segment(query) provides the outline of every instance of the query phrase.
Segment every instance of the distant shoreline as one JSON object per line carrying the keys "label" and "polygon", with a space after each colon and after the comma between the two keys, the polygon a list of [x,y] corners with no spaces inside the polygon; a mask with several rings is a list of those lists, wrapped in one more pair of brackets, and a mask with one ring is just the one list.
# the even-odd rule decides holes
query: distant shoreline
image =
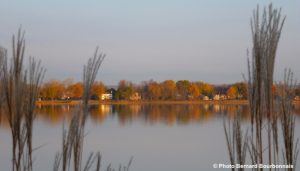
{"label": "distant shoreline", "polygon": [[[136,101],[124,100],[114,100],[108,101],[110,100],[104,101],[91,100],[90,99],[89,104],[93,105],[102,104],[114,104],[118,105],[135,104],[219,104],[238,105],[248,105],[248,100],[140,100]],[[72,100],[68,101],[60,100],[49,100],[45,101],[37,101],[36,104],[39,105],[64,105],[62,104],[76,105],[81,103],[81,100]],[[294,100],[293,103],[295,105],[300,105],[300,101],[298,100]]]}
{"label": "distant shoreline", "polygon": [[[133,104],[222,104],[241,105],[248,105],[248,100],[141,100],[137,101],[123,100],[103,101],[91,100],[90,99],[89,104],[93,105],[102,104],[114,104],[118,105]],[[74,105],[80,104],[82,102],[79,100],[72,100],[68,101],[60,100],[48,100],[46,101],[37,101],[36,104],[39,105],[61,105],[65,104]],[[293,101],[293,104],[298,105],[300,105],[300,101],[299,100],[297,101]]]}
{"label": "distant shoreline", "polygon": [[[137,101],[123,100],[100,101],[95,100],[91,100],[90,99],[89,104],[93,105],[104,104],[110,105],[111,104],[119,105],[134,104],[219,104],[238,105],[248,105],[248,100],[141,100]],[[81,100],[72,100],[68,101],[62,100],[48,100],[46,101],[37,101],[36,104],[39,105],[62,105],[66,104],[71,105],[76,105],[81,103]],[[295,105],[300,105],[300,101],[298,100],[293,101],[294,106]]]}
{"label": "distant shoreline", "polygon": [[[107,100],[103,101],[91,100],[90,99],[89,104],[93,105],[100,104],[121,104],[119,105],[126,104],[235,104],[246,105],[248,104],[248,100],[139,100],[135,101],[127,100]],[[64,105],[62,104],[76,105],[81,103],[81,100],[72,100],[68,101],[62,100],[45,100],[41,101],[37,101],[36,104],[39,105]]]}

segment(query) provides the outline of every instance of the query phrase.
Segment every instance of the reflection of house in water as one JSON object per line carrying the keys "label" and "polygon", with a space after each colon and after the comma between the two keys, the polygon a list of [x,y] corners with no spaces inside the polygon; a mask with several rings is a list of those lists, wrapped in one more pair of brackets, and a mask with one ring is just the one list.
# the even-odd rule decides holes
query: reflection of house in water
{"label": "reflection of house in water", "polygon": [[108,114],[112,112],[112,105],[106,105],[102,104],[101,103],[100,108],[101,113]]}
{"label": "reflection of house in water", "polygon": [[141,111],[141,105],[137,104],[138,105],[130,105],[130,109],[133,115],[134,114],[139,114]]}
{"label": "reflection of house in water", "polygon": [[204,110],[208,110],[209,109],[209,105],[208,104],[204,104],[203,106]]}
{"label": "reflection of house in water", "polygon": [[104,104],[100,104],[98,105],[91,105],[89,110],[91,119],[92,122],[96,124],[99,124],[104,122],[112,112],[112,105]]}
{"label": "reflection of house in water", "polygon": [[213,107],[213,111],[219,113],[220,111],[220,105],[218,104],[214,104]]}

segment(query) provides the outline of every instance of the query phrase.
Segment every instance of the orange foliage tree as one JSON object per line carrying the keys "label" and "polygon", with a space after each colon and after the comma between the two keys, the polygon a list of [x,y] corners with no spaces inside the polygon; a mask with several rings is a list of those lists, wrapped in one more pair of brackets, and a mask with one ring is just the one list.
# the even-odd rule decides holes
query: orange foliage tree
{"label": "orange foliage tree", "polygon": [[162,93],[160,85],[156,82],[152,81],[148,84],[148,94],[150,99],[152,100],[156,100],[160,99]]}
{"label": "orange foliage tree", "polygon": [[105,85],[101,82],[95,82],[92,86],[92,91],[91,89],[92,96],[96,96],[98,99],[101,99],[101,95],[104,94],[106,89],[105,90]]}
{"label": "orange foliage tree", "polygon": [[229,98],[230,99],[235,99],[237,96],[238,92],[236,86],[231,86],[227,91],[227,95]]}
{"label": "orange foliage tree", "polygon": [[200,89],[198,85],[194,83],[191,83],[189,89],[190,94],[193,99],[197,99],[200,95],[201,93]]}
{"label": "orange foliage tree", "polygon": [[176,85],[175,81],[171,80],[167,80],[161,83],[161,94],[163,99],[175,99],[177,91],[176,86]]}
{"label": "orange foliage tree", "polygon": [[47,82],[42,86],[41,91],[41,93],[40,91],[42,97],[49,98],[52,100],[57,99],[59,99],[63,97],[64,90],[64,86],[60,81],[56,80],[51,80]]}
{"label": "orange foliage tree", "polygon": [[131,96],[132,96],[134,92],[134,88],[132,83],[128,81],[124,80],[121,80],[118,85],[118,89],[115,96],[116,96],[116,99],[121,100],[129,100]]}
{"label": "orange foliage tree", "polygon": [[212,96],[214,92],[214,86],[210,84],[206,83],[203,83],[202,88],[201,86],[202,92],[203,94],[207,96]]}
{"label": "orange foliage tree", "polygon": [[68,92],[70,92],[70,96],[73,98],[77,98],[77,99],[82,97],[83,93],[83,84],[80,82],[76,82],[78,83],[72,84],[68,87],[67,88]]}
{"label": "orange foliage tree", "polygon": [[178,91],[178,95],[179,94],[181,99],[187,99],[189,94],[190,82],[187,80],[180,80],[176,82],[176,86]]}

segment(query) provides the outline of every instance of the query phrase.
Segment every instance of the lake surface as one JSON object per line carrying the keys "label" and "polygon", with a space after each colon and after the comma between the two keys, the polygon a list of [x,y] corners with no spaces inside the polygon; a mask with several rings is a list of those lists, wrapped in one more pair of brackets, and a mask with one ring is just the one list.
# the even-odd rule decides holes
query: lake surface
{"label": "lake surface", "polygon": [[[211,166],[215,163],[220,163],[229,164],[228,156],[223,127],[223,123],[224,119],[233,118],[238,110],[242,118],[243,125],[248,125],[250,121],[249,109],[247,105],[223,105],[183,104],[169,105],[165,104],[137,105],[99,105],[91,106],[89,115],[85,129],[86,135],[84,145],[84,159],[91,152],[95,152],[100,151],[102,155],[102,166],[106,166],[111,163],[113,167],[117,168],[120,164],[126,165],[131,157],[133,157],[133,161],[129,171],[185,171],[208,170],[216,170]],[[67,125],[70,121],[75,106],[63,105],[56,106],[40,106],[36,109],[38,114],[34,124],[33,141],[33,147],[40,147],[33,153],[34,159],[34,170],[39,171],[48,171],[52,170],[53,163],[56,152],[61,151],[63,125]],[[0,114],[0,166],[1,170],[11,170],[11,138],[9,126],[4,116]],[[300,133],[300,108],[298,105],[294,110],[296,116],[296,138]]]}

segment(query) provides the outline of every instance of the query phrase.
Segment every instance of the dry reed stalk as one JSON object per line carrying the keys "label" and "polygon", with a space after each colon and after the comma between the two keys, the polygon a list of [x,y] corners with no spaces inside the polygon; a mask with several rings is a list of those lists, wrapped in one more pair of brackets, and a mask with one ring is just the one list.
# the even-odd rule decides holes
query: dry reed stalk
{"label": "dry reed stalk", "polygon": [[[294,122],[295,116],[291,114],[291,99],[292,95],[286,96],[291,89],[292,81],[292,77],[290,72],[286,74],[285,80],[282,85],[283,89],[279,104],[280,108],[278,110],[274,105],[274,96],[272,91],[274,66],[275,58],[278,44],[285,18],[286,17],[281,18],[281,10],[274,9],[271,3],[268,8],[264,8],[262,16],[260,16],[259,7],[254,11],[251,21],[251,28],[253,45],[251,63],[248,57],[248,95],[251,117],[251,134],[248,140],[248,148],[251,160],[253,164],[265,164],[266,160],[270,164],[279,164],[280,162],[279,154],[278,119],[280,120],[281,124],[284,142],[284,164],[293,164],[295,169],[297,155],[298,156],[299,151],[298,148],[298,139],[295,144],[294,137]],[[241,138],[238,138],[241,133],[239,126],[239,120],[237,119],[233,124],[233,131],[228,130],[224,124],[225,135],[231,163],[242,162],[235,159],[236,157],[241,158],[242,154],[241,147],[243,146],[237,144],[242,142]],[[267,149],[268,155],[262,155]],[[266,143],[264,138],[262,137],[267,136]],[[256,170],[263,170],[263,168],[257,168]],[[264,128],[266,128],[266,132],[264,132]],[[267,147],[263,146],[267,143]],[[273,170],[271,167],[269,170]]]}
{"label": "dry reed stalk", "polygon": [[5,113],[8,119],[11,131],[12,139],[12,169],[17,171],[21,170],[21,159],[23,155],[26,138],[25,134],[26,134],[23,124],[23,110],[25,107],[25,89],[26,77],[22,68],[25,47],[24,34],[21,33],[21,28],[19,30],[17,38],[17,42],[15,42],[15,36],[13,36],[13,56],[9,67],[6,61],[3,66],[3,88],[5,99]]}
{"label": "dry reed stalk", "polygon": [[[231,165],[239,164],[243,165],[245,164],[247,148],[247,132],[246,132],[243,137],[243,132],[241,128],[240,121],[241,123],[241,113],[239,109],[237,113],[232,124],[229,119],[228,122],[227,127],[225,121],[223,123],[226,140],[228,150],[229,154],[230,160]],[[234,168],[231,169],[232,171],[237,170],[245,170],[242,168],[238,168],[240,169]]]}
{"label": "dry reed stalk", "polygon": [[280,120],[282,131],[282,135],[284,143],[283,153],[285,164],[294,165],[294,168],[290,168],[287,170],[291,171],[295,170],[296,166],[296,163],[299,152],[298,145],[299,139],[295,140],[294,136],[295,132],[295,116],[292,112],[292,101],[295,94],[296,81],[293,80],[293,74],[290,69],[289,71],[285,70],[284,78],[283,82],[278,84],[278,88],[279,96],[277,103],[279,108]]}
{"label": "dry reed stalk", "polygon": [[42,81],[45,71],[41,66],[41,61],[37,62],[34,58],[30,57],[29,64],[29,69],[28,73],[29,75],[27,87],[27,102],[25,114],[25,118],[26,136],[28,160],[28,166],[27,170],[30,171],[32,170],[32,163],[33,165],[32,156],[33,149],[32,146],[32,141],[33,123],[36,116],[35,111],[36,102],[38,95],[38,89]]}
{"label": "dry reed stalk", "polygon": [[252,39],[253,43],[252,56],[252,62],[248,61],[248,83],[249,101],[251,112],[251,136],[252,140],[255,140],[255,143],[251,142],[250,149],[252,155],[256,154],[255,159],[257,163],[264,163],[263,156],[264,149],[263,146],[263,122],[264,118],[270,119],[266,123],[267,128],[268,158],[269,164],[272,164],[278,160],[272,157],[277,156],[279,152],[272,151],[278,147],[277,138],[277,120],[273,113],[273,96],[272,92],[273,80],[274,65],[276,54],[278,44],[285,18],[281,19],[281,10],[274,9],[271,3],[268,8],[265,8],[261,17],[260,18],[259,7],[254,11],[251,21]]}
{"label": "dry reed stalk", "polygon": [[105,56],[104,54],[98,54],[98,47],[95,52],[94,57],[89,59],[88,64],[84,66],[83,77],[84,89],[83,102],[81,106],[78,106],[77,110],[73,114],[68,130],[63,130],[63,146],[62,153],[56,155],[53,170],[58,171],[60,167],[60,163],[62,162],[62,170],[65,171],[71,169],[71,161],[73,157],[73,170],[78,171],[88,171],[91,167],[95,161],[97,161],[96,170],[100,170],[100,163],[101,157],[98,152],[95,156],[92,152],[89,156],[82,170],[82,159],[84,136],[84,130],[86,119],[88,115],[88,101],[90,97],[91,87],[95,80],[96,76]]}
{"label": "dry reed stalk", "polygon": [[[61,166],[62,171],[66,171],[72,169],[75,171],[89,171],[96,161],[96,166],[95,170],[100,171],[101,167],[101,156],[99,152],[97,154],[91,153],[90,154],[82,169],[82,160],[84,137],[84,130],[87,117],[89,113],[89,108],[88,101],[90,97],[91,93],[91,88],[94,82],[99,69],[106,55],[102,53],[98,54],[98,47],[94,53],[94,57],[89,59],[87,65],[84,66],[83,73],[83,83],[84,87],[83,102],[81,105],[77,106],[77,110],[73,114],[68,130],[63,129],[63,136],[62,153],[56,153],[55,159],[53,167],[53,171],[59,171],[62,162],[62,168]],[[128,171],[132,161],[132,157],[127,166],[120,166],[119,170]],[[110,168],[110,164],[106,169],[106,171],[115,170]]]}
{"label": "dry reed stalk", "polygon": [[38,91],[38,86],[40,85],[42,78],[44,74],[44,69],[40,65],[40,63],[37,64],[33,58],[30,58],[30,64],[27,70],[23,67],[24,54],[25,48],[25,44],[24,33],[20,27],[18,32],[17,37],[13,36],[12,41],[12,57],[10,62],[8,65],[7,58],[7,53],[2,50],[1,55],[1,61],[4,61],[1,67],[1,73],[2,90],[4,94],[4,103],[5,101],[4,110],[9,122],[12,138],[12,170],[14,171],[27,170],[32,171],[32,129],[34,117],[35,102],[37,97]]}

